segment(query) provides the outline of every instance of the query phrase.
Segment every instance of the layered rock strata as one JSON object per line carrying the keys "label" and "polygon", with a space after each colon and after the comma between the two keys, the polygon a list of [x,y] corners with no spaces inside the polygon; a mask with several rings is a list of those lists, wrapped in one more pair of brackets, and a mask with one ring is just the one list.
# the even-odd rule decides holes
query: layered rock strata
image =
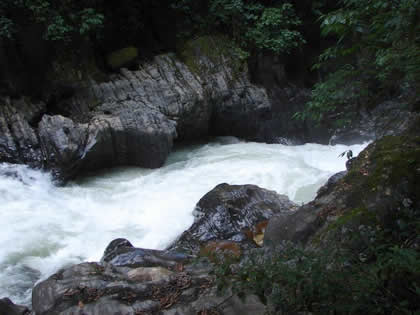
{"label": "layered rock strata", "polygon": [[179,141],[198,139],[211,135],[232,135],[254,140],[271,106],[265,90],[250,83],[246,69],[231,68],[231,56],[220,51],[217,62],[208,56],[198,47],[193,46],[190,58],[196,67],[188,66],[173,54],[157,56],[151,61],[139,65],[137,70],[131,71],[122,68],[119,74],[112,75],[107,82],[88,81],[73,83],[59,99],[47,105],[43,103],[33,104],[23,99],[17,100],[3,99],[0,108],[0,162],[24,163],[53,170],[54,175],[59,179],[66,180],[84,172],[121,165],[131,165],[151,168],[160,167],[165,161],[172,148],[175,138]]}

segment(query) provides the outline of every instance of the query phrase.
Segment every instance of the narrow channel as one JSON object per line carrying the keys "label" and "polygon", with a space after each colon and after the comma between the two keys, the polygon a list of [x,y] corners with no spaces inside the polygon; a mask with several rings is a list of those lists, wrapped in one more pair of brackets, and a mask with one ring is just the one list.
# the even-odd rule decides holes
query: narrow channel
{"label": "narrow channel", "polygon": [[192,211],[200,198],[218,184],[225,182],[231,184],[253,184],[285,194],[298,203],[304,203],[314,199],[317,190],[332,174],[344,170],[346,159],[337,156],[350,148],[356,156],[367,144],[348,146],[341,145],[331,146],[312,144],[297,146],[243,142],[231,137],[217,138],[210,143],[178,148],[170,156],[166,164],[161,169],[122,168],[105,171],[71,183],[64,187],[55,187],[49,174],[20,165],[0,164],[0,212],[2,224],[0,231],[0,297],[9,296],[15,303],[29,305],[31,301],[31,289],[36,282],[47,277],[65,265],[99,260],[109,241],[119,237],[127,238],[137,247],[163,249],[193,223]]}

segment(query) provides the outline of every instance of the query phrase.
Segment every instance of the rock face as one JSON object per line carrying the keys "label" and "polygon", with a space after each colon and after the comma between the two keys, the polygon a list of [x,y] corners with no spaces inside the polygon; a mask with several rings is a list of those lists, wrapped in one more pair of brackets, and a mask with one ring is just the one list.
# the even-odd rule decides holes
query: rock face
{"label": "rock face", "polygon": [[253,234],[253,230],[258,224],[266,221],[275,214],[279,214],[290,215],[297,205],[290,201],[287,196],[277,194],[276,192],[267,190],[254,185],[236,185],[220,184],[200,199],[194,211],[195,221],[191,227],[181,235],[179,239],[169,248],[175,250],[189,251],[193,253],[197,253],[202,245],[210,241],[223,240],[228,240],[236,242],[252,241],[248,234]]}
{"label": "rock face", "polygon": [[413,120],[410,127],[400,135],[387,136],[371,144],[355,158],[351,160],[351,166],[347,172],[338,174],[331,178],[327,184],[319,190],[315,200],[301,207],[289,216],[277,215],[270,219],[265,234],[264,244],[278,245],[285,241],[291,241],[297,243],[306,243],[315,238],[321,243],[333,239],[337,242],[346,241],[351,234],[353,229],[363,225],[383,229],[393,230],[398,222],[398,218],[406,215],[418,217],[420,209],[419,200],[420,184],[418,180],[420,173],[420,151],[419,147],[420,119]]}
{"label": "rock face", "polygon": [[45,112],[46,107],[44,103],[33,104],[28,102],[23,98],[15,101],[6,98],[0,100],[0,162],[23,163],[28,164],[34,167],[41,167],[43,162],[43,158],[38,137],[35,130],[31,125],[36,123],[37,119]]}
{"label": "rock face", "polygon": [[[31,104],[22,100],[3,100],[4,105],[0,107],[0,162],[27,163],[37,167],[52,169],[57,178],[66,180],[82,172],[122,165],[131,165],[154,168],[163,164],[171,149],[175,138],[179,141],[197,139],[211,135],[231,135],[255,140],[258,132],[270,111],[271,107],[265,90],[250,83],[246,69],[233,69],[233,61],[228,50],[218,51],[218,59],[210,58],[201,47],[202,43],[191,43],[186,63],[181,62],[179,58],[172,54],[157,56],[151,61],[138,66],[138,70],[132,71],[121,69],[120,73],[113,75],[105,82],[87,81],[74,83],[47,104]],[[207,45],[218,46],[216,41],[208,39]]]}
{"label": "rock face", "polygon": [[336,144],[341,143],[350,145],[367,141],[379,139],[385,136],[392,135],[398,135],[405,131],[417,118],[418,114],[411,111],[406,104],[419,102],[419,97],[417,97],[417,101],[408,101],[405,99],[413,96],[400,96],[399,98],[386,101],[378,105],[370,111],[363,110],[359,112],[360,119],[351,123],[351,124],[335,130],[330,140],[330,144]]}

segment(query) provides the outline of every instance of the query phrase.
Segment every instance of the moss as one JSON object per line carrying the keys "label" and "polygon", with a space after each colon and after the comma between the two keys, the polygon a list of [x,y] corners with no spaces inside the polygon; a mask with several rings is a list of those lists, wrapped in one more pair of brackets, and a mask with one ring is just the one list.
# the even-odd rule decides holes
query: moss
{"label": "moss", "polygon": [[[187,41],[178,52],[178,56],[187,66],[191,72],[200,76],[204,74],[210,73],[220,66],[226,66],[232,69],[232,80],[236,80],[242,72],[246,71],[246,63],[247,53],[233,44],[233,42],[224,36],[203,36],[193,40]],[[204,63],[200,56],[204,56],[208,58],[212,64],[216,66],[216,68]]]}
{"label": "moss", "polygon": [[343,227],[351,228],[362,225],[376,227],[382,229],[391,229],[403,214],[397,209],[407,209],[407,200],[404,206],[403,199],[409,199],[411,209],[419,208],[420,192],[420,137],[418,128],[414,128],[398,136],[387,136],[368,146],[353,163],[351,169],[336,188],[337,197],[344,206],[334,215],[338,215],[338,219],[330,224],[314,238],[315,244],[326,237],[330,239],[328,235],[332,231],[332,236]]}
{"label": "moss", "polygon": [[344,226],[353,225],[355,224],[360,225],[376,226],[378,222],[374,212],[370,211],[365,207],[357,207],[359,208],[354,208],[348,211],[337,219],[337,220],[328,226],[327,232],[337,230]]}
{"label": "moss", "polygon": [[106,58],[108,66],[114,70],[119,68],[132,62],[138,57],[138,49],[134,47],[127,47],[111,53]]}
{"label": "moss", "polygon": [[372,194],[383,193],[387,189],[397,189],[404,181],[410,193],[414,194],[415,199],[419,200],[420,186],[418,176],[416,174],[420,168],[420,136],[405,134],[400,136],[388,136],[383,138],[372,145],[357,159],[352,168],[345,178],[345,182],[352,186],[352,199],[359,203],[369,198]]}

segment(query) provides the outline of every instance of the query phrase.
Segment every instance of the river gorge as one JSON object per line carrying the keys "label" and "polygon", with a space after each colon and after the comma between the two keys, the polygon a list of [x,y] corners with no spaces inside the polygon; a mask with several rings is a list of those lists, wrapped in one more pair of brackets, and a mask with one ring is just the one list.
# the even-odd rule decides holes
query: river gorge
{"label": "river gorge", "polygon": [[333,174],[345,169],[345,159],[337,156],[350,148],[356,156],[367,144],[353,146],[308,144],[296,146],[243,142],[233,137],[220,137],[208,143],[177,147],[162,168],[152,170],[132,167],[107,170],[72,182],[63,187],[55,186],[49,173],[31,169],[23,165],[0,164],[0,198],[2,221],[2,228],[0,232],[0,296],[8,296],[16,303],[30,305],[32,288],[35,283],[49,276],[61,267],[86,261],[98,261],[108,243],[118,237],[128,238],[136,247],[164,249],[193,223],[193,208],[200,198],[218,184],[225,182],[232,184],[254,184],[284,194],[300,205],[314,199],[317,190]]}

